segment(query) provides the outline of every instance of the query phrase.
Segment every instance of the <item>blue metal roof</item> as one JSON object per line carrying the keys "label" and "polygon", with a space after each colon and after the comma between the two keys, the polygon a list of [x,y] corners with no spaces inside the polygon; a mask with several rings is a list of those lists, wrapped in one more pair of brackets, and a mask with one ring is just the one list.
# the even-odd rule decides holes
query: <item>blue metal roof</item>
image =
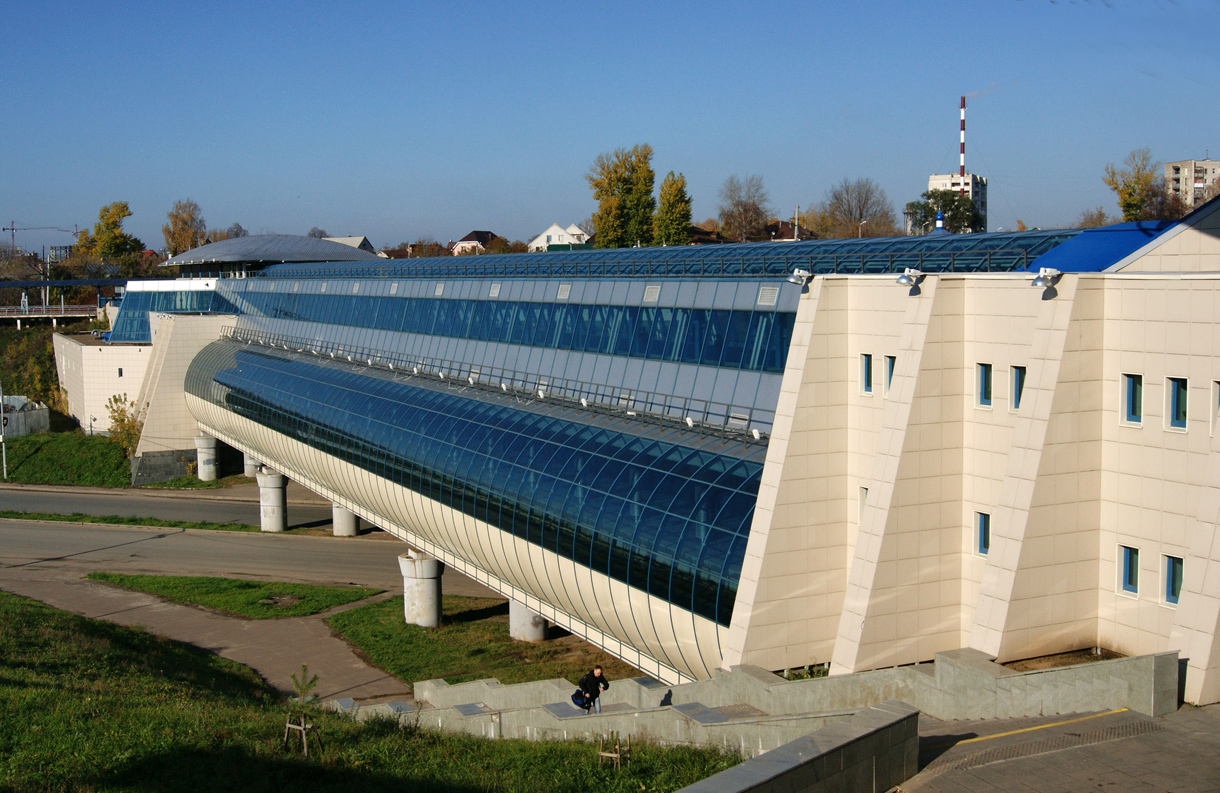
{"label": "blue metal roof", "polygon": [[339,262],[293,263],[268,267],[259,277],[286,278],[355,277],[412,277],[509,276],[532,277],[700,277],[786,275],[798,267],[814,274],[900,272],[908,266],[930,272],[1008,272],[1026,268],[1032,260],[1081,233],[1077,229],[1064,230],[854,239],[563,251],[539,253],[391,260],[368,264]]}
{"label": "blue metal roof", "polygon": [[1125,257],[1176,224],[1176,221],[1145,221],[1123,223],[1092,229],[1087,229],[1074,238],[1040,256],[1036,261],[1032,261],[1026,269],[1034,272],[1043,267],[1053,268],[1062,272],[1101,272]]}

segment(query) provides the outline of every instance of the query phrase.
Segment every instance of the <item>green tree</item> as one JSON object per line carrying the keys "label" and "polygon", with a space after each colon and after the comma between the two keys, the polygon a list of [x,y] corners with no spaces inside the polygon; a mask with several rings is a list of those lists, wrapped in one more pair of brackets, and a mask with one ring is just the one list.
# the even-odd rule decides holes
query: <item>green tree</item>
{"label": "green tree", "polygon": [[684,175],[670,171],[663,180],[659,192],[659,203],[654,221],[653,240],[665,245],[687,245],[690,241],[690,231],[692,215],[692,202],[686,190],[686,181]]}
{"label": "green tree", "polygon": [[161,228],[169,255],[174,256],[198,246],[208,241],[206,223],[197,203],[188,198],[181,201],[175,201],[173,207],[167,215],[168,223]]}
{"label": "green tree", "polygon": [[958,191],[947,189],[935,189],[927,191],[921,195],[921,200],[908,203],[905,209],[910,214],[912,226],[916,234],[926,234],[934,228],[937,211],[943,212],[945,229],[952,233],[984,232],[982,217],[974,200]]}
{"label": "green tree", "polygon": [[720,232],[725,236],[738,241],[756,241],[764,239],[764,229],[771,214],[768,193],[764,186],[761,176],[751,175],[743,179],[733,175],[726,179],[719,191],[721,202],[719,209]]}
{"label": "green tree", "polygon": [[1119,169],[1113,163],[1107,164],[1103,178],[1104,183],[1115,192],[1124,221],[1135,221],[1149,218],[1144,218],[1145,209],[1156,201],[1157,184],[1159,181],[1160,163],[1154,161],[1149,148],[1143,147],[1129,153],[1123,162],[1126,167]]}
{"label": "green tree", "polygon": [[109,439],[121,447],[128,459],[132,458],[138,446],[143,426],[138,405],[134,402],[128,400],[126,393],[119,395],[114,395],[107,401],[106,406],[110,419]]}
{"label": "green tree", "polygon": [[620,148],[611,153],[600,153],[586,176],[599,207],[591,219],[595,229],[595,248],[614,248],[635,245],[651,245],[653,238],[653,215],[657,204],[653,194],[655,174],[651,166],[653,151],[647,143],[627,149]]}
{"label": "green tree", "polygon": [[99,212],[99,221],[94,226],[92,232],[86,228],[80,232],[73,252],[83,256],[91,256],[106,262],[124,254],[139,254],[145,249],[143,242],[123,231],[122,226],[124,219],[132,215],[127,202],[120,201],[105,205]]}

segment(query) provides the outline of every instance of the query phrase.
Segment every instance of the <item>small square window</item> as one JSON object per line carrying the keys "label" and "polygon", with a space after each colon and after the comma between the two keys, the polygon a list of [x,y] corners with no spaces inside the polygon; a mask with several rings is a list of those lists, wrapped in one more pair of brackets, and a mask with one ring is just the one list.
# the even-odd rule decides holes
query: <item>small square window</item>
{"label": "small square window", "polygon": [[896,367],[896,356],[888,355],[885,358],[885,389],[886,395],[888,395],[894,375]]}
{"label": "small square window", "polygon": [[1121,577],[1120,582],[1121,589],[1126,593],[1138,594],[1139,562],[1139,550],[1133,547],[1125,546],[1120,546]]}
{"label": "small square window", "polygon": [[1188,380],[1184,378],[1167,378],[1166,384],[1167,388],[1167,399],[1166,412],[1168,427],[1172,429],[1187,429]]}
{"label": "small square window", "polygon": [[983,407],[990,407],[992,403],[993,366],[989,363],[979,363],[977,366],[977,405]]}
{"label": "small square window", "polygon": [[991,514],[976,511],[975,516],[976,532],[977,550],[980,555],[986,555],[989,553],[990,541],[990,528]]}
{"label": "small square window", "polygon": [[873,389],[872,368],[872,354],[862,354],[860,362],[860,373],[861,393],[867,394],[871,394]]}
{"label": "small square window", "polygon": [[1124,421],[1131,424],[1140,424],[1142,420],[1142,375],[1134,374],[1122,374],[1123,413]]}
{"label": "small square window", "polygon": [[1165,562],[1165,602],[1174,605],[1178,604],[1182,586],[1183,558],[1166,555],[1164,558]]}
{"label": "small square window", "polygon": [[1015,411],[1020,409],[1027,372],[1027,367],[1023,366],[1013,366],[1011,378],[1012,391],[1011,398],[1011,409]]}

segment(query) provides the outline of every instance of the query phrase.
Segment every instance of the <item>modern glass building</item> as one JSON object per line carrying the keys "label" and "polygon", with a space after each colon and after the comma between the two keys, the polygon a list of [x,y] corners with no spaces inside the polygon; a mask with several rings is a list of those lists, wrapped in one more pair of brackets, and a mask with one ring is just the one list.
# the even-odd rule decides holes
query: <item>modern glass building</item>
{"label": "modern glass building", "polygon": [[[772,670],[827,662],[834,674],[930,660],[936,652],[971,646],[1005,661],[1099,645],[1127,654],[1188,649],[1192,701],[1220,700],[1218,626],[1199,623],[1220,605],[1199,583],[1220,564],[1210,540],[1220,489],[1209,474],[1220,358],[1198,340],[1220,326],[1220,202],[1176,224],[1130,224],[1098,230],[572,252],[397,261],[283,263],[249,278],[216,281],[215,294],[236,315],[235,326],[194,356],[185,378],[185,403],[201,429],[667,683],[710,676],[718,668],[750,663]],[[1124,419],[1121,382],[1136,375],[1145,387],[1140,424]],[[1122,587],[1121,548],[1136,549],[1143,573],[1135,590]]]}

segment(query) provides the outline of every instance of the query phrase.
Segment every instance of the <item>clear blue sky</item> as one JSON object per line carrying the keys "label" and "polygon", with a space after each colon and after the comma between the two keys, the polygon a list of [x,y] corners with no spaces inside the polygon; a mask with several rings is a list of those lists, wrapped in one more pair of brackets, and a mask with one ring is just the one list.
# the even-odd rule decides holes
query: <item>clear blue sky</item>
{"label": "clear blue sky", "polygon": [[[583,176],[599,152],[650,142],[659,179],[669,169],[686,174],[697,220],[717,214],[717,187],[731,174],[763,176],[778,215],[816,202],[841,178],[872,177],[886,190],[897,211],[926,188],[927,175],[957,169],[959,96],[968,95],[967,168],[990,179],[990,227],[1068,225],[1087,207],[1117,208],[1100,178],[1105,165],[1147,145],[1159,161],[1220,156],[1220,6],[1218,0],[971,0],[960,2],[746,3],[491,3],[414,1],[354,3],[44,2],[6,4],[0,62],[3,90],[0,220],[20,226],[88,226],[104,203],[126,199],[135,213],[126,226],[150,247],[162,247],[160,228],[174,199],[193,198],[212,228],[239,222],[252,232],[304,233],[315,224],[334,234],[365,234],[379,247],[430,235],[443,242],[477,228],[525,240],[554,223],[579,222],[596,208]],[[71,241],[66,233],[18,231],[17,244],[28,249]]]}

